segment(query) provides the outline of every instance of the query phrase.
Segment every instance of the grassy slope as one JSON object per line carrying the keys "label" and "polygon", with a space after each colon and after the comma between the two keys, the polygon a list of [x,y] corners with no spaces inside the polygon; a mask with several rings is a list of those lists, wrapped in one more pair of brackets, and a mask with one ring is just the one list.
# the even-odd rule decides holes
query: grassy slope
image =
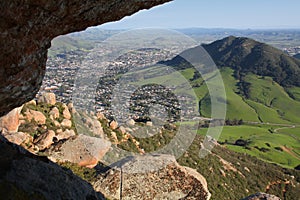
{"label": "grassy slope", "polygon": [[[285,167],[293,168],[300,164],[300,156],[297,157],[293,154],[300,155],[300,147],[299,138],[297,139],[300,135],[298,133],[297,138],[290,134],[296,134],[300,130],[293,129],[283,129],[272,134],[269,130],[278,128],[278,126],[264,125],[244,125],[242,126],[225,126],[219,139],[219,142],[227,142],[226,146],[230,149],[242,153],[246,153],[250,155],[255,156],[259,158],[269,162],[273,162],[281,165]],[[245,148],[240,146],[233,145],[237,139],[241,139],[251,141],[249,148]],[[285,147],[289,149],[295,154],[284,151],[280,151],[274,147]],[[199,133],[203,135],[206,134],[207,129],[200,129]],[[265,148],[268,150],[266,152],[260,151],[261,148]],[[293,133],[287,134],[292,130]]]}
{"label": "grassy slope", "polygon": [[92,49],[94,44],[88,41],[79,39],[80,38],[74,38],[70,36],[59,36],[52,40],[51,44],[51,48],[48,51],[48,56],[50,56],[51,57],[61,53],[64,53],[77,50],[81,50],[85,51],[91,49]]}
{"label": "grassy slope", "polygon": [[300,87],[290,87],[292,88],[288,88],[287,91],[293,99],[298,100],[296,101],[300,101]]}
{"label": "grassy slope", "polygon": [[[282,123],[289,121],[293,123],[300,123],[300,102],[293,99],[289,97],[289,96],[284,89],[270,78],[266,77],[262,78],[255,75],[246,75],[246,81],[251,83],[250,90],[250,100],[254,101],[261,104],[266,107],[258,106],[252,103],[252,107],[253,106],[259,111],[259,115],[263,118],[265,122]],[[272,109],[273,111],[269,110]],[[271,113],[268,112],[271,111]]]}
{"label": "grassy slope", "polygon": [[[249,106],[243,99],[243,98],[236,93],[238,90],[236,86],[237,82],[232,75],[234,71],[228,68],[221,68],[221,73],[225,87],[226,91],[227,103],[227,113],[226,118],[232,119],[236,118],[237,119],[242,119],[248,121],[259,121],[258,117],[254,109]],[[201,102],[201,114],[207,117],[210,116],[210,110],[211,106],[210,105],[209,97],[207,94],[204,99]],[[208,80],[211,81],[215,81],[212,79]]]}
{"label": "grassy slope", "polygon": [[[250,96],[248,100],[238,94],[237,81],[233,76],[233,70],[229,68],[222,68],[221,71],[226,90],[227,100],[227,118],[232,119],[242,119],[245,121],[252,121],[256,122],[259,121],[264,122],[285,124],[296,123],[300,123],[300,117],[299,113],[300,109],[300,102],[291,98],[282,87],[267,77],[263,78],[253,75],[247,75],[245,79],[251,84],[250,89]],[[196,90],[202,90],[202,94],[206,92],[204,97],[201,101],[201,114],[205,116],[210,116],[210,102],[209,97],[207,94],[207,90],[204,89],[205,85]],[[299,88],[294,88],[290,90],[296,96],[300,90]],[[208,80],[213,82],[213,79]]]}

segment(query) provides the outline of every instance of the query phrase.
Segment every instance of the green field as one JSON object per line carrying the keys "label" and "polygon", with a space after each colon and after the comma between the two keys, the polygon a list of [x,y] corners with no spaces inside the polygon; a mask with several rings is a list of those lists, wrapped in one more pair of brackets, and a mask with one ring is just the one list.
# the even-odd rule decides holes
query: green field
{"label": "green field", "polygon": [[[300,164],[300,128],[291,128],[281,129],[275,132],[270,130],[273,130],[281,126],[261,125],[243,125],[241,126],[225,126],[218,140],[221,144],[222,143],[230,149],[239,152],[248,154],[259,158],[263,160],[281,165],[289,168],[293,168]],[[235,145],[235,142],[240,139],[250,142],[246,147],[240,146]],[[207,127],[199,130],[199,134],[205,135],[207,131]]]}

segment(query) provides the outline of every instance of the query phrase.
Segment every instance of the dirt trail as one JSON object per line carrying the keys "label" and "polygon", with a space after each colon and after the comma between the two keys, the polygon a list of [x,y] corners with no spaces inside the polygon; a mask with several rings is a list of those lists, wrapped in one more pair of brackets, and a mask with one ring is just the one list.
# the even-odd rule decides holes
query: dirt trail
{"label": "dirt trail", "polygon": [[282,127],[274,129],[275,134],[278,130],[289,129],[296,128],[296,126],[294,125],[289,125],[291,126]]}
{"label": "dirt trail", "polygon": [[284,146],[281,146],[282,149],[284,149],[282,150],[286,152],[295,158],[300,160],[300,156],[299,156],[290,149]]}

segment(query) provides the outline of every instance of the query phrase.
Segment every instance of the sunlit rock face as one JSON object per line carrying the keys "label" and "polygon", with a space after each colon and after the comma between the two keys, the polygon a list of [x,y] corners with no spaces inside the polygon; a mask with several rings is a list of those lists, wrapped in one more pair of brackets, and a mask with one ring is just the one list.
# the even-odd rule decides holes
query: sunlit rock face
{"label": "sunlit rock face", "polygon": [[171,0],[96,0],[92,1],[86,0],[56,0],[58,1],[50,0],[1,0],[0,3],[0,57],[0,116],[32,99],[38,91],[44,76],[47,57],[47,50],[51,44],[51,40],[56,36],[86,29],[88,27],[102,24],[106,22],[115,21],[132,14],[142,9],[147,9]]}

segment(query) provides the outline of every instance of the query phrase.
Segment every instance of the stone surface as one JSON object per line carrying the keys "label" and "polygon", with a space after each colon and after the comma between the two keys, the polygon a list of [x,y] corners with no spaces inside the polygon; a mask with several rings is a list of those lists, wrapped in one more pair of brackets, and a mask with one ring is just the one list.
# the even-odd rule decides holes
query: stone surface
{"label": "stone surface", "polygon": [[100,161],[106,153],[110,148],[111,144],[109,141],[99,138],[84,135],[80,135],[69,139],[64,143],[59,146],[49,150],[50,159],[54,161],[63,161],[63,162],[67,161],[78,164],[81,166],[83,166],[91,168],[97,165],[98,161]]}
{"label": "stone surface", "polygon": [[39,124],[45,124],[46,120],[46,118],[45,116],[42,112],[29,109],[27,110],[26,110],[25,114],[27,119],[29,122],[33,119],[35,121]]}
{"label": "stone surface", "polygon": [[71,117],[72,117],[67,105],[63,104],[64,109],[63,112],[63,117],[66,119],[71,119]]}
{"label": "stone surface", "polygon": [[278,197],[270,194],[262,193],[258,193],[251,195],[241,200],[282,200]]}
{"label": "stone surface", "polygon": [[78,134],[85,134],[89,133],[91,135],[97,136],[103,138],[104,138],[104,133],[103,128],[100,122],[98,121],[96,116],[92,116],[87,114],[88,113],[80,113],[82,114],[77,113],[74,115],[74,119],[77,130],[79,130]]}
{"label": "stone surface", "polygon": [[69,104],[68,102],[68,106],[67,104],[69,111],[73,114],[77,113],[76,112],[76,110],[72,102],[70,102]]}
{"label": "stone surface", "polygon": [[61,121],[61,126],[67,128],[71,128],[72,126],[72,121],[68,119],[63,119],[62,123]]}
{"label": "stone surface", "polygon": [[147,9],[171,0],[96,0],[92,1],[84,0],[74,0],[68,1],[60,0],[54,1],[36,0],[24,1],[12,0],[8,1],[2,0],[0,3],[0,11],[1,15],[0,26],[0,102],[0,116],[2,116],[11,110],[34,98],[42,82],[45,71],[47,56],[47,49],[51,46],[51,41],[54,37],[72,32],[83,30],[88,27],[102,24],[106,22],[115,21],[132,14],[142,9]]}
{"label": "stone surface", "polygon": [[32,100],[24,104],[27,105],[31,105],[36,106],[37,105],[36,100]]}
{"label": "stone surface", "polygon": [[[148,156],[128,157],[112,165],[112,169],[109,170],[98,179],[94,184],[95,190],[100,192],[110,199],[120,199],[120,191],[122,191],[122,199],[173,199],[188,199],[207,200],[211,196],[207,188],[207,184],[205,178],[199,173],[192,169],[178,165],[174,157],[170,155],[146,155]],[[121,174],[121,167],[122,169],[122,177]],[[122,189],[120,188],[122,184]]]}
{"label": "stone surface", "polygon": [[110,124],[109,124],[111,129],[114,130],[118,128],[118,123],[115,121],[111,121]]}
{"label": "stone surface", "polygon": [[55,132],[52,130],[48,130],[47,132],[41,135],[34,140],[34,143],[38,146],[39,150],[45,150],[45,149],[50,147],[53,143],[53,139],[55,136]]}
{"label": "stone surface", "polygon": [[[95,192],[91,185],[74,174],[69,170],[64,169],[58,165],[50,161],[46,158],[33,155],[27,152],[21,147],[13,145],[0,136],[0,158],[1,162],[0,169],[1,173],[0,180],[2,188],[3,188],[5,182],[10,184],[11,186],[4,190],[6,191],[1,193],[1,199],[44,199],[48,200],[61,199],[83,199],[92,200],[92,199],[105,200],[104,196],[100,192]],[[35,193],[37,196],[33,197]]]}
{"label": "stone surface", "polygon": [[0,128],[6,129],[7,131],[12,132],[16,132],[18,131],[19,123],[19,119],[20,113],[23,107],[24,106],[19,107],[14,109],[4,116],[0,118]]}
{"label": "stone surface", "polygon": [[71,137],[76,135],[75,131],[73,130],[65,129],[67,130],[63,131],[60,129],[58,129],[62,131],[61,132],[57,131],[56,134],[55,138],[56,137],[58,141],[60,140],[67,139]]}
{"label": "stone surface", "polygon": [[130,126],[134,126],[135,125],[135,121],[132,119],[131,119],[127,121],[127,125]]}
{"label": "stone surface", "polygon": [[19,145],[20,145],[24,142],[30,140],[30,136],[28,134],[21,132],[14,132],[2,131],[1,135],[2,134],[9,142]]}
{"label": "stone surface", "polygon": [[49,113],[50,117],[51,118],[53,119],[51,120],[59,118],[60,115],[59,110],[57,107],[53,107]]}
{"label": "stone surface", "polygon": [[96,113],[97,119],[101,120],[106,119],[105,115],[103,113],[99,112]]}
{"label": "stone surface", "polygon": [[52,93],[44,92],[38,99],[38,103],[44,103],[52,105],[55,105],[56,101],[56,97],[54,93]]}

